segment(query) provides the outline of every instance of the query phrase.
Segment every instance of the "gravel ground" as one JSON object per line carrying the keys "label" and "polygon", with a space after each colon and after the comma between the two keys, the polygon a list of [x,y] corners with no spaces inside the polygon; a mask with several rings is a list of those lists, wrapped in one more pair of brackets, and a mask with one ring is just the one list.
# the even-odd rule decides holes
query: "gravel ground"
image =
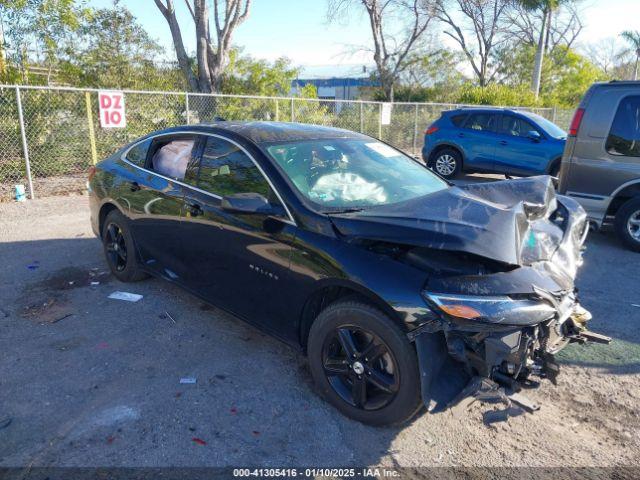
{"label": "gravel ground", "polygon": [[[49,466],[364,466],[620,466],[640,464],[640,272],[636,267],[640,256],[623,249],[612,235],[592,233],[578,283],[583,303],[595,316],[591,328],[615,338],[611,346],[568,347],[561,356],[562,370],[557,388],[548,382],[527,394],[542,405],[541,411],[527,415],[514,408],[509,420],[486,425],[483,421],[493,408],[475,403],[438,414],[424,414],[404,428],[372,428],[348,420],[316,396],[304,357],[289,348],[166,282],[152,279],[135,284],[121,284],[108,274],[99,242],[91,233],[86,196],[76,195],[0,204],[0,458],[0,467]],[[111,300],[106,297],[118,289],[145,295],[138,303]],[[181,377],[196,377],[197,384],[180,384]]]}

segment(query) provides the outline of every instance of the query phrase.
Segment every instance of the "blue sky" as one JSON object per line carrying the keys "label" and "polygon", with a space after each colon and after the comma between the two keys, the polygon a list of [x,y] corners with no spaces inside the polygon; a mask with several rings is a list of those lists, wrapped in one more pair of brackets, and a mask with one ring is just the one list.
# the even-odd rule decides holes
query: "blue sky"
{"label": "blue sky", "polygon": [[[282,56],[290,58],[295,65],[302,66],[307,74],[323,74],[339,66],[342,72],[357,72],[363,65],[372,65],[371,55],[355,47],[368,44],[370,32],[367,19],[356,10],[347,21],[331,25],[326,22],[326,0],[253,0],[249,19],[237,29],[233,44],[243,47],[245,52],[255,57],[273,60]],[[604,38],[617,36],[624,29],[640,30],[640,0],[582,0],[584,30],[580,38],[581,43],[597,41]],[[169,28],[152,0],[122,0],[152,36],[167,49],[167,58],[173,59],[174,55]],[[183,38],[188,51],[195,50],[193,27],[183,0],[174,0],[183,32]],[[98,7],[111,6],[111,0],[90,0],[88,4]]]}

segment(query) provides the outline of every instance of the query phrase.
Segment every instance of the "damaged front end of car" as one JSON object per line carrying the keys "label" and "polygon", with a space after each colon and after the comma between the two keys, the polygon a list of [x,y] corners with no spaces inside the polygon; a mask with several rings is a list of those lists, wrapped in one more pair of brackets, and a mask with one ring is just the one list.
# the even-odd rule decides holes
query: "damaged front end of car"
{"label": "damaged front end of car", "polygon": [[[546,378],[555,383],[560,368],[553,357],[569,343],[608,343],[611,339],[587,330],[590,313],[580,305],[574,280],[582,259],[582,252],[588,229],[586,214],[578,204],[569,198],[556,196],[551,177],[536,177],[510,181],[454,187],[447,192],[436,194],[423,205],[402,206],[370,213],[376,221],[395,224],[398,229],[393,234],[383,230],[367,233],[370,241],[403,244],[406,248],[395,258],[428,273],[422,296],[432,315],[407,334],[416,346],[421,374],[422,397],[428,408],[436,411],[470,397],[493,402],[515,402],[531,412],[538,407],[519,392],[522,388],[536,386],[539,378]],[[406,238],[412,238],[411,245],[407,246]]]}
{"label": "damaged front end of car", "polygon": [[[468,396],[484,401],[508,403],[512,401],[529,411],[537,410],[539,406],[518,392],[523,388],[537,386],[537,379],[546,378],[555,384],[560,368],[553,357],[569,343],[610,343],[610,338],[589,331],[586,326],[592,315],[580,305],[573,281],[582,260],[583,246],[589,226],[584,211],[569,199],[554,196],[547,209],[529,216],[528,228],[524,231],[517,267],[479,275],[457,275],[447,272],[430,276],[422,296],[438,317],[420,328],[426,332],[443,334],[447,356],[461,366],[468,380],[465,386],[447,405],[452,406]],[[434,348],[433,339],[416,331],[410,335],[415,340],[422,372],[428,372],[423,378],[422,392],[426,403],[432,398],[432,390],[438,381],[438,362],[434,360]]]}

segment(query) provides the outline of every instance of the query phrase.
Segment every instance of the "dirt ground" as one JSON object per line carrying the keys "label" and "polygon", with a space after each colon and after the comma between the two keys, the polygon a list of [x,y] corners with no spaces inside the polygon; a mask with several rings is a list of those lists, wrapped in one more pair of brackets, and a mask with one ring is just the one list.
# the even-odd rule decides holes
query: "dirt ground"
{"label": "dirt ground", "polygon": [[[0,205],[0,467],[49,466],[412,466],[639,466],[640,460],[640,255],[624,250],[611,234],[591,233],[578,284],[583,305],[593,312],[592,329],[615,338],[610,346],[570,346],[561,355],[562,370],[557,387],[547,382],[526,394],[542,406],[539,411],[529,415],[514,407],[507,421],[485,424],[495,407],[475,403],[437,414],[423,414],[404,428],[371,428],[347,419],[317,397],[303,356],[164,281],[154,279],[123,285],[109,275],[98,240],[91,234],[86,196],[76,195]],[[117,289],[145,295],[141,302],[131,303],[106,298]],[[196,377],[197,384],[180,384],[182,377]]]}

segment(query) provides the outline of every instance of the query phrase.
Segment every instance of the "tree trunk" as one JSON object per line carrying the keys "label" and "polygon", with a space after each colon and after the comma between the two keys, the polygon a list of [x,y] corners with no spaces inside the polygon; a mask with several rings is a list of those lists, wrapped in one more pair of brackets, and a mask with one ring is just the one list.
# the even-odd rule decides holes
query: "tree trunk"
{"label": "tree trunk", "polygon": [[633,79],[634,81],[638,79],[638,69],[640,57],[640,53],[639,55],[637,52],[636,57],[634,70]]}
{"label": "tree trunk", "polygon": [[196,22],[196,41],[198,72],[198,78],[199,90],[204,93],[211,93],[213,90],[210,73],[210,66],[208,60],[209,33],[208,28],[209,21],[207,4],[205,0],[194,0],[194,10]]}
{"label": "tree trunk", "polygon": [[545,9],[539,37],[535,59],[531,88],[537,100],[539,94],[544,53],[545,43],[545,37],[548,13],[548,9]]}
{"label": "tree trunk", "polygon": [[185,79],[191,91],[198,91],[199,88],[197,80],[191,68],[190,62],[183,43],[180,27],[176,17],[172,2],[168,2],[169,7],[165,7],[161,0],[155,0],[156,5],[166,19],[170,29],[178,63]]}

